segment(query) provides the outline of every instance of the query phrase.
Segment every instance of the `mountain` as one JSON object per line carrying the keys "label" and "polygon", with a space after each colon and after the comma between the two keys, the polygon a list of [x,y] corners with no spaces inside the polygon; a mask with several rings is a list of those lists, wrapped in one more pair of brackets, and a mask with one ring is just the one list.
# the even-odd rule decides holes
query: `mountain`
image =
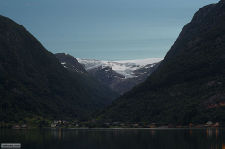
{"label": "mountain", "polygon": [[77,59],[72,56],[68,54],[62,53],[56,53],[55,55],[56,57],[60,62],[63,66],[65,68],[73,72],[81,73],[82,75],[82,73],[86,74],[87,72],[84,67],[84,66],[80,64],[77,60]]}
{"label": "mountain", "polygon": [[[51,119],[85,119],[95,110],[103,107],[111,102],[114,98],[115,94],[92,79],[75,71],[69,71],[63,67],[55,56],[55,55],[46,50],[37,39],[33,36],[22,26],[5,17],[0,16],[0,112],[0,121],[9,122],[17,122],[22,120],[40,117]],[[77,65],[80,71],[86,71]],[[72,61],[71,61],[71,63],[77,63]]]}
{"label": "mountain", "polygon": [[91,59],[83,59],[77,58],[78,62],[84,65],[87,71],[92,70],[96,68],[101,67],[104,69],[105,67],[109,67],[113,69],[112,70],[119,74],[123,75],[126,78],[130,78],[137,77],[134,73],[135,70],[140,69],[146,66],[146,65],[155,64],[161,61],[163,59],[161,58],[150,58],[146,59],[130,60],[111,61],[107,61]]}
{"label": "mountain", "polygon": [[107,108],[97,118],[105,121],[148,122],[155,122],[163,124],[179,124],[200,123],[204,123],[210,120],[214,122],[225,122],[225,68],[225,0],[221,0],[219,3],[206,6],[200,9],[194,16],[191,22],[184,26],[178,38],[156,70],[155,70],[145,82],[137,86],[132,90],[113,102],[113,104]]}
{"label": "mountain", "polygon": [[[71,72],[75,72],[78,73],[84,77],[88,78],[90,82],[96,82],[93,84],[98,84],[99,86],[97,87],[102,88],[104,88],[111,92],[111,94],[115,94],[114,95],[113,97],[115,98],[119,96],[119,94],[112,90],[110,88],[107,83],[109,82],[100,81],[95,77],[97,76],[92,76],[92,73],[85,70],[85,65],[82,64],[78,62],[78,60],[74,57],[68,54],[62,53],[56,53],[55,55],[56,57],[60,62],[62,66]],[[110,98],[110,103],[112,100],[112,98]],[[93,71],[92,69],[91,71]],[[106,70],[105,72],[107,72]]]}
{"label": "mountain", "polygon": [[114,91],[120,94],[122,94],[130,90],[136,85],[142,83],[155,69],[158,66],[159,62],[163,59],[159,58],[148,58],[150,59],[133,60],[113,61],[103,61],[99,60],[83,59],[78,59],[79,62],[84,65],[89,74],[96,78],[105,85],[109,87]]}

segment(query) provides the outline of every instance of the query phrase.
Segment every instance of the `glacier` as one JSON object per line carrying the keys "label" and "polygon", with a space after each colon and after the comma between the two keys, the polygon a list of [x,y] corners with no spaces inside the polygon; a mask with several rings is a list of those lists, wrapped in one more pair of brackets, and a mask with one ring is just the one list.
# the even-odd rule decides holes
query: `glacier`
{"label": "glacier", "polygon": [[133,71],[137,70],[138,69],[143,68],[150,64],[154,64],[159,62],[163,60],[163,58],[149,58],[145,59],[127,60],[109,61],[102,60],[90,59],[77,58],[78,62],[84,65],[86,70],[90,70],[95,68],[102,67],[102,68],[109,67],[113,70],[122,75],[126,78],[132,78],[136,76],[134,74],[133,76]]}

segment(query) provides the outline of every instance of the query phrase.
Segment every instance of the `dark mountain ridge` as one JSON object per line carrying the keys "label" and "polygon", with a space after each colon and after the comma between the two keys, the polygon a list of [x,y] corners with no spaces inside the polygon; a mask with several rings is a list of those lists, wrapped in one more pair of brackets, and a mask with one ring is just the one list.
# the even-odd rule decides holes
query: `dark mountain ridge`
{"label": "dark mountain ridge", "polygon": [[67,69],[71,71],[77,72],[80,73],[87,73],[87,72],[82,64],[80,64],[77,60],[77,59],[72,56],[68,54],[62,53],[56,53],[55,55],[58,60],[59,58],[60,63]]}
{"label": "dark mountain ridge", "polygon": [[107,104],[109,104],[115,96],[112,92],[101,86],[91,79],[76,72],[70,72],[61,65],[55,55],[47,51],[35,37],[30,34],[23,26],[17,24],[8,18],[0,16],[0,112],[0,120],[6,122],[23,120],[23,119],[35,117],[43,117],[51,119],[85,119],[95,110],[101,108]]}
{"label": "dark mountain ridge", "polygon": [[121,121],[144,122],[151,122],[180,124],[197,123],[204,123],[209,120],[217,122],[225,122],[224,113],[225,115],[225,107],[223,106],[225,101],[225,43],[225,1],[223,0],[218,3],[206,6],[200,9],[194,16],[191,22],[184,27],[178,38],[167,54],[165,58],[153,74],[143,83],[121,97],[117,100],[115,100],[113,104],[103,111],[99,118],[106,121]]}

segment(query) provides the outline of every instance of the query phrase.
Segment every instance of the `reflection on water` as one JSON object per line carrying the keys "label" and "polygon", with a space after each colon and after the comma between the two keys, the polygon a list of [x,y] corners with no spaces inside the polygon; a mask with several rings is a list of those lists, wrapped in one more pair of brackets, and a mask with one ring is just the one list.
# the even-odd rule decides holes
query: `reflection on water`
{"label": "reflection on water", "polygon": [[131,149],[225,149],[225,141],[223,135],[225,131],[224,129],[215,128],[209,128],[207,129],[53,129],[31,130],[0,130],[0,142],[20,142],[24,149],[65,149]]}
{"label": "reflection on water", "polygon": [[207,137],[212,137],[213,133],[213,129],[211,128],[207,128],[206,131]]}
{"label": "reflection on water", "polygon": [[190,129],[189,131],[190,137],[192,134],[192,129]]}
{"label": "reflection on water", "polygon": [[155,130],[151,130],[151,135],[154,136],[156,132]]}
{"label": "reflection on water", "polygon": [[219,130],[220,129],[216,128],[216,138],[218,138],[219,134]]}

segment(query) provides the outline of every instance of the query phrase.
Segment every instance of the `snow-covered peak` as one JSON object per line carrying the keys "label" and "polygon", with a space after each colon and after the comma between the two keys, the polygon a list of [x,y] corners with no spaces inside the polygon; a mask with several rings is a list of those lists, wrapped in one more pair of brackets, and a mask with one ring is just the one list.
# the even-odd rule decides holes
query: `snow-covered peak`
{"label": "snow-covered peak", "polygon": [[107,67],[111,67],[112,69],[113,70],[120,74],[124,75],[126,79],[127,78],[129,78],[136,77],[133,75],[133,71],[134,71],[141,68],[145,67],[147,65],[157,63],[161,61],[163,59],[161,58],[150,58],[146,59],[130,60],[111,61],[104,61],[92,59],[83,59],[77,58],[78,62],[84,65],[86,70],[89,70],[100,67],[104,68]]}

